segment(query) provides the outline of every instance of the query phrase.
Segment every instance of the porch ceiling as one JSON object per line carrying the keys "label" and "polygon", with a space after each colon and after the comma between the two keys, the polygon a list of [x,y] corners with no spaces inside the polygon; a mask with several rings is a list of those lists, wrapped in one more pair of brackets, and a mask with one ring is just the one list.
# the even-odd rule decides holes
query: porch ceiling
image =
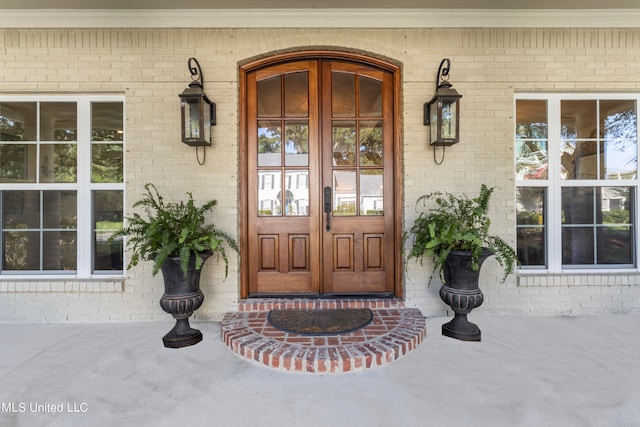
{"label": "porch ceiling", "polygon": [[640,3],[636,0],[539,0],[535,1],[529,0],[397,0],[392,1],[384,0],[369,0],[365,2],[361,0],[271,0],[267,1],[257,0],[184,0],[180,1],[170,0],[3,0],[0,9],[339,9],[343,8],[358,9],[506,9],[640,9]]}

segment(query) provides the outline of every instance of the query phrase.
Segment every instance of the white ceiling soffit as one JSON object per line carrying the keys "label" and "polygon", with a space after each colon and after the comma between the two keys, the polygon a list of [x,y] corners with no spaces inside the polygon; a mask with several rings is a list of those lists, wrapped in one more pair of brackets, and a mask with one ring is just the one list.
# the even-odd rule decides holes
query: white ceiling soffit
{"label": "white ceiling soffit", "polygon": [[0,7],[0,28],[474,28],[640,28],[640,9],[398,9],[197,9],[4,9]]}

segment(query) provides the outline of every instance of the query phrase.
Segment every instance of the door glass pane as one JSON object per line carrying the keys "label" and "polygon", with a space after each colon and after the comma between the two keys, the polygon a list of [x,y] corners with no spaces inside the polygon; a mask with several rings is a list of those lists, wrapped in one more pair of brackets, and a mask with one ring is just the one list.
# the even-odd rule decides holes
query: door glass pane
{"label": "door glass pane", "polygon": [[355,82],[355,75],[353,74],[341,72],[332,72],[332,117],[355,117],[356,113]]}
{"label": "door glass pane", "polygon": [[24,182],[28,182],[32,183],[36,182],[36,158],[37,148],[35,143],[31,144],[0,144],[0,182],[7,183]]}
{"label": "door glass pane", "polygon": [[282,166],[281,151],[281,141],[282,133],[280,121],[258,121],[258,166]]}
{"label": "door glass pane", "polygon": [[309,162],[308,153],[309,155],[308,126],[308,122],[306,121],[287,121],[285,124],[285,135],[286,139],[285,150],[285,166],[308,166]]}
{"label": "door glass pane", "polygon": [[285,205],[284,213],[288,216],[309,216],[309,191],[308,180],[309,178],[307,170],[299,170],[297,171],[287,171],[285,174],[285,192],[284,207]]}
{"label": "door glass pane", "polygon": [[281,117],[281,76],[276,76],[257,82],[257,101],[258,117]]}
{"label": "door glass pane", "polygon": [[381,166],[383,163],[383,146],[382,121],[361,121],[359,130],[360,158],[360,165],[367,166]]}
{"label": "door glass pane", "polygon": [[281,216],[282,214],[281,171],[269,170],[258,171],[258,216]]}
{"label": "door glass pane", "polygon": [[307,117],[309,109],[308,106],[308,72],[298,72],[285,75],[285,117]]}
{"label": "door glass pane", "polygon": [[44,102],[40,104],[40,141],[77,141],[77,107],[75,102]]}
{"label": "door glass pane", "polygon": [[581,138],[596,138],[597,134],[596,129],[597,124],[596,113],[596,100],[561,100],[561,136],[566,139]]}
{"label": "door glass pane", "polygon": [[333,152],[333,160],[334,166],[354,166],[356,163],[356,121],[332,121],[332,128]]}
{"label": "door glass pane", "polygon": [[360,170],[360,215],[383,215],[383,173],[382,169]]}
{"label": "door glass pane", "polygon": [[124,130],[123,119],[123,105],[121,102],[105,103],[99,103],[95,102],[91,104],[92,141],[123,141]]}
{"label": "door glass pane", "polygon": [[356,199],[357,195],[356,180],[356,171],[349,171],[335,170],[333,173],[333,192],[334,196],[333,205],[333,214],[337,216],[354,216],[357,214],[356,209]]}
{"label": "door glass pane", "polygon": [[0,104],[0,141],[37,141],[37,115],[36,108],[37,104],[34,102],[27,102],[23,103],[17,102],[4,102]]}
{"label": "door glass pane", "polygon": [[374,79],[363,76],[359,76],[359,115],[362,117],[378,117],[382,115],[382,82]]}

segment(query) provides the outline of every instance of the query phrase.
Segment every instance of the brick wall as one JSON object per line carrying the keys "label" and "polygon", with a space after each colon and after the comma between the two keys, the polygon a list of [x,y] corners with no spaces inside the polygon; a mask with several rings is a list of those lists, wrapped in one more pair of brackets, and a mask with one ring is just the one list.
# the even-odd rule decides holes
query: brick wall
{"label": "brick wall", "polygon": [[[513,244],[515,238],[513,142],[513,93],[520,91],[637,92],[640,88],[640,30],[610,29],[351,29],[62,29],[40,30],[0,30],[0,93],[117,93],[126,95],[126,194],[128,207],[142,194],[144,182],[154,182],[169,199],[181,197],[187,189],[199,200],[216,198],[215,225],[238,236],[238,62],[266,53],[295,47],[328,46],[367,51],[402,63],[402,143],[404,175],[404,228],[416,217],[414,203],[419,195],[436,189],[476,193],[481,183],[497,187],[492,207],[493,229]],[[0,281],[0,322],[109,321],[166,321],[168,315],[157,305],[162,292],[162,279],[151,275],[149,264],[128,271],[123,281]],[[640,312],[640,288],[638,275],[511,276],[503,285],[495,262],[487,261],[480,277],[486,301],[477,313],[524,314],[584,314]],[[214,130],[214,148],[208,150],[205,166],[197,166],[194,149],[179,142],[179,94],[190,80],[186,63],[190,56],[197,57],[203,69],[207,94],[218,104],[218,124]],[[435,166],[432,151],[427,144],[427,129],[422,124],[422,104],[432,96],[437,66],[445,56],[451,59],[451,81],[462,97],[461,143],[447,149],[444,164]],[[223,282],[224,268],[210,260],[203,271],[202,284],[206,299],[196,318],[219,319],[224,312],[235,308],[239,294],[238,259],[232,256],[229,277]],[[431,266],[408,262],[405,287],[407,304],[421,308],[426,315],[442,315],[449,309],[438,299],[437,284],[427,285]]]}

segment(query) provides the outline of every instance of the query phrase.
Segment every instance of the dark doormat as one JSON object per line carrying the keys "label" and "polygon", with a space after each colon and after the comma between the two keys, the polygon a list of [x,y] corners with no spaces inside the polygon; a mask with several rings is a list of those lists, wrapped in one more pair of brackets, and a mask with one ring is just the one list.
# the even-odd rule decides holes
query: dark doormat
{"label": "dark doormat", "polygon": [[352,332],[369,324],[373,318],[373,313],[369,308],[362,309],[348,309],[304,310],[300,309],[282,310],[270,310],[268,317],[269,323],[278,329],[287,332],[302,335],[332,335]]}

